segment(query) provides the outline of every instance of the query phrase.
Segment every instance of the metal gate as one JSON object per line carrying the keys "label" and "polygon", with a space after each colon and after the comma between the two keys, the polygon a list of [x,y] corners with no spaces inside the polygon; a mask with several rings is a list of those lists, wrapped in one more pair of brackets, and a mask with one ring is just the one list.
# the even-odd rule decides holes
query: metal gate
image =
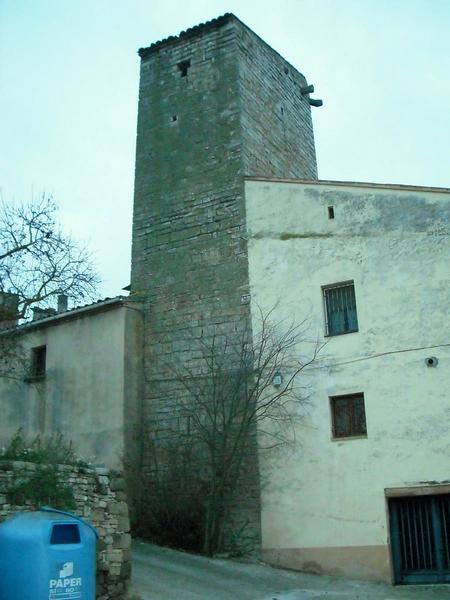
{"label": "metal gate", "polygon": [[450,494],[394,498],[389,498],[389,509],[392,553],[395,583],[407,584],[412,583],[437,583],[450,582]]}

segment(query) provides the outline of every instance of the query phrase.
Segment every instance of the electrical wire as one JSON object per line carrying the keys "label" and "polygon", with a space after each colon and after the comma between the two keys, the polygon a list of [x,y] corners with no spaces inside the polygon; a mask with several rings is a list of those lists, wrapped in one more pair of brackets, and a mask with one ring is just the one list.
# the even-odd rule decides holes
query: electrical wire
{"label": "electrical wire", "polygon": [[[402,353],[418,351],[432,349],[446,347],[450,347],[450,343],[445,344],[440,344],[436,345],[426,346],[396,350],[378,353],[341,362],[325,364],[316,366],[313,364],[311,368],[319,368],[340,366],[353,363],[371,359],[378,358],[384,356]],[[320,359],[317,359],[317,362],[320,362]]]}

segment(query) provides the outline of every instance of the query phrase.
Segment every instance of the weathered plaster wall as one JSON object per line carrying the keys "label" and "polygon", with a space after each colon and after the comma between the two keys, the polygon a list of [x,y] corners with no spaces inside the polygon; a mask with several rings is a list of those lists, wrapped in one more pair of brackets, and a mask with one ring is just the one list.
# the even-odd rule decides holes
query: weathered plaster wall
{"label": "weathered plaster wall", "polygon": [[[242,327],[249,316],[247,252],[245,234],[244,173],[265,170],[280,176],[314,176],[316,168],[309,104],[299,93],[298,84],[305,79],[234,17],[227,17],[178,39],[172,39],[142,51],[137,140],[132,262],[132,291],[143,296],[145,307],[145,358],[144,421],[146,430],[165,440],[176,431],[179,418],[174,409],[174,397],[186,393],[174,376],[174,367],[188,363],[194,372],[200,356],[199,339],[208,339],[214,334],[225,334],[232,345],[238,327]],[[240,498],[236,528],[247,522],[253,538],[259,540],[259,502],[258,469],[256,463],[249,466]],[[280,121],[279,102],[286,98],[286,108],[295,105],[294,96],[304,120],[287,113],[285,122]],[[144,455],[144,472],[151,477],[152,456]],[[190,60],[186,76],[182,77],[179,65]],[[302,146],[302,152],[291,154],[294,141]],[[278,151],[268,153],[267,144]],[[285,75],[284,67],[289,68],[290,76]],[[309,118],[307,130],[302,129]]]}
{"label": "weathered plaster wall", "polygon": [[[104,469],[90,469],[59,464],[58,468],[64,482],[72,488],[77,505],[75,513],[96,527],[99,537],[97,544],[97,600],[123,599],[128,587],[131,571],[131,541],[129,520],[125,494],[125,481],[119,473],[110,472]],[[17,461],[2,461],[0,463],[0,522],[18,512],[34,510],[38,508],[30,503],[22,506],[8,504],[8,490],[18,478],[31,476],[36,468],[36,464]]]}
{"label": "weathered plaster wall", "polygon": [[0,409],[2,413],[0,424],[0,443],[5,443],[20,426],[27,436],[60,432],[73,441],[77,454],[93,462],[103,463],[112,468],[121,468],[123,459],[125,435],[132,441],[132,430],[138,419],[141,375],[140,312],[134,307],[117,306],[111,309],[93,314],[88,312],[69,318],[23,329],[22,341],[26,354],[30,354],[33,347],[46,345],[46,373],[43,380],[30,383],[11,381],[0,377]]}
{"label": "weathered plaster wall", "polygon": [[[385,489],[450,479],[448,459],[450,447],[448,389],[449,385],[448,308],[450,301],[449,246],[450,194],[410,189],[390,189],[317,184],[246,181],[246,201],[252,310],[259,306],[266,310],[278,303],[275,318],[298,322],[308,319],[307,340],[298,351],[305,356],[312,351],[314,340],[325,341],[324,309],[321,286],[354,279],[358,316],[359,332],[329,338],[318,359],[303,376],[311,401],[298,428],[298,448],[292,452],[281,453],[263,461],[262,471],[269,483],[262,491],[263,552],[266,559],[289,567],[348,574],[362,578],[390,579]],[[368,438],[332,441],[329,396],[364,392]],[[429,355],[440,358],[437,368],[429,368],[423,363]],[[334,206],[335,219],[328,219],[328,206]]]}

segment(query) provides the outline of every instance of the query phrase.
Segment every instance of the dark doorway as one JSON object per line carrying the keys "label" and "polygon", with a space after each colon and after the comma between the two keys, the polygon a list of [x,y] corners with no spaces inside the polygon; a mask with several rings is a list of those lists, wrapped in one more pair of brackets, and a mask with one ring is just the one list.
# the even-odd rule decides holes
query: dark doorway
{"label": "dark doorway", "polygon": [[404,584],[431,583],[450,583],[450,494],[441,494],[410,497],[394,498],[389,498],[389,508],[392,554],[394,570],[395,583]]}

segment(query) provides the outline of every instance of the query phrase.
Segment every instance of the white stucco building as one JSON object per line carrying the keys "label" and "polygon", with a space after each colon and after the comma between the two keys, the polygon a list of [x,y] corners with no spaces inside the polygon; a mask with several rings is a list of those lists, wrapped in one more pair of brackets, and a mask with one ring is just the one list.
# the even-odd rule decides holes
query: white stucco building
{"label": "white stucco building", "polygon": [[303,375],[311,400],[297,427],[298,446],[269,459],[261,457],[262,478],[269,483],[262,488],[262,522],[263,558],[274,564],[295,569],[401,582],[450,580],[449,538],[450,534],[450,338],[449,334],[450,278],[449,228],[450,218],[450,190],[404,186],[316,181],[246,180],[246,201],[251,299],[256,328],[259,308],[266,312],[275,306],[274,319],[298,322],[308,319],[308,339],[298,351],[307,355],[316,340],[327,343],[317,359]]}

